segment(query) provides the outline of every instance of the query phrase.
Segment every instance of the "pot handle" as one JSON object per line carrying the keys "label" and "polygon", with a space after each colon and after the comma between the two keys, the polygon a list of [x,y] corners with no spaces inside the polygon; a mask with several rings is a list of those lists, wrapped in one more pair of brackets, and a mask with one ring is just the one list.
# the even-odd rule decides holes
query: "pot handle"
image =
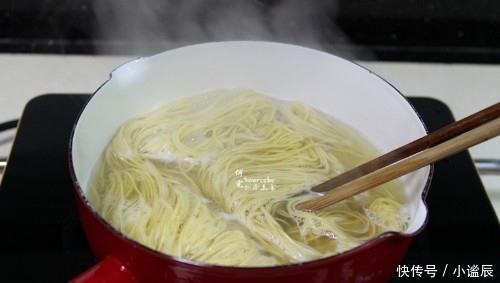
{"label": "pot handle", "polygon": [[68,282],[71,283],[110,283],[114,282],[127,283],[138,283],[138,282],[133,275],[119,260],[111,256],[109,256],[104,259],[75,278]]}

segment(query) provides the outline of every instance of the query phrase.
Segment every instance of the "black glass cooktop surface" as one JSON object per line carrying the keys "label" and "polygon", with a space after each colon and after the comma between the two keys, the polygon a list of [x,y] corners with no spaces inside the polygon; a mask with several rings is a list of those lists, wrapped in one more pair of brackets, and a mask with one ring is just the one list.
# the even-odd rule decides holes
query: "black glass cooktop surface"
{"label": "black glass cooktop surface", "polygon": [[[68,168],[68,145],[72,125],[89,95],[48,94],[39,96],[28,103],[23,114],[0,188],[0,277],[2,282],[65,282],[91,266],[95,262],[80,226]],[[426,229],[414,240],[406,257],[394,274],[392,282],[496,282],[500,276],[500,225],[468,152],[466,151],[436,163],[433,180],[427,198],[430,216]],[[437,100],[426,98],[410,98],[431,132],[453,121],[453,116],[447,106]]]}

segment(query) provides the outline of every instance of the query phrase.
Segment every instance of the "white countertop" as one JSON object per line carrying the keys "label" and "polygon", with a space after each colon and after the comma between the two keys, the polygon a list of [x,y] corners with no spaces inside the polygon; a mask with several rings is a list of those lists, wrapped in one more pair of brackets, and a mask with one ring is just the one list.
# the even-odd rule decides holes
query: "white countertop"
{"label": "white countertop", "polygon": [[[48,93],[92,93],[107,79],[109,72],[119,65],[134,58],[117,56],[57,55],[0,54],[0,123],[9,120],[19,118],[22,114],[24,107],[28,101],[37,96]],[[500,65],[452,64],[366,62],[365,62],[357,62],[364,66],[388,81],[407,96],[415,96],[430,97],[440,100],[449,106],[457,120],[500,101]],[[473,158],[493,158],[500,159],[500,137],[493,139],[470,149]],[[482,180],[498,212],[500,211],[500,186],[499,177],[484,176]],[[8,155],[15,131],[0,132],[0,157]]]}

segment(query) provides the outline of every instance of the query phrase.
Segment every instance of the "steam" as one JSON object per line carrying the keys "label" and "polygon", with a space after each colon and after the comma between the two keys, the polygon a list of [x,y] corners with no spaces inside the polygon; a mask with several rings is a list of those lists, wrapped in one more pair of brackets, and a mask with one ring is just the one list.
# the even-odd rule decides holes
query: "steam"
{"label": "steam", "polygon": [[176,47],[190,44],[213,41],[238,40],[261,40],[292,43],[319,49],[325,49],[332,40],[336,42],[345,42],[346,38],[334,22],[337,11],[337,2],[333,0],[319,0],[315,1],[303,0],[157,0],[133,0],[129,1],[115,0],[94,1],[94,9],[96,20],[95,29],[99,36],[107,41],[112,40],[113,45],[104,46],[100,51],[106,53],[113,53],[124,48],[132,48],[132,53],[154,53]]}

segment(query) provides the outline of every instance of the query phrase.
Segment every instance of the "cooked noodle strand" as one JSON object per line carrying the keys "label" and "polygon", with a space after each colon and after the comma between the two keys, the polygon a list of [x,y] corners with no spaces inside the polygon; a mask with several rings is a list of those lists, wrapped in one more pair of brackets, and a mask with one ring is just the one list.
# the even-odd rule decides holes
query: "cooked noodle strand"
{"label": "cooked noodle strand", "polygon": [[406,228],[407,218],[401,210],[405,200],[398,182],[392,182],[317,212],[298,211],[297,205],[313,197],[307,190],[311,186],[341,173],[376,155],[375,150],[359,135],[341,123],[318,111],[298,102],[281,102],[250,90],[218,90],[164,105],[144,115],[126,122],[110,142],[94,171],[88,197],[100,214],[122,233],[151,248],[171,255],[197,261],[220,265],[241,266],[273,266],[307,261],[336,254],[357,246],[387,230],[402,231]]}

